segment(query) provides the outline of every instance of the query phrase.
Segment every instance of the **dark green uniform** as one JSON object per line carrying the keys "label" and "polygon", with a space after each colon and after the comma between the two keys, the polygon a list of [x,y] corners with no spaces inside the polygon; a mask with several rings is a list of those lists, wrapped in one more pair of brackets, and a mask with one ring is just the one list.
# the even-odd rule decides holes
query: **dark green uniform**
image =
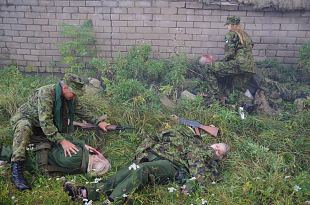
{"label": "dark green uniform", "polygon": [[[56,85],[52,85],[48,85],[38,88],[30,97],[27,102],[20,107],[15,115],[11,118],[11,122],[14,132],[12,161],[25,160],[25,150],[30,141],[32,136],[37,132],[41,133],[46,136],[45,141],[56,142],[65,138],[58,130],[54,123],[55,90]],[[97,124],[99,118],[92,115],[76,98],[74,107],[75,109],[74,115],[75,114],[81,118],[93,123]],[[66,100],[62,100],[62,105],[63,107],[62,112],[64,132],[68,131],[68,105]]]}
{"label": "dark green uniform", "polygon": [[163,184],[175,181],[185,185],[188,190],[192,191],[198,186],[204,187],[208,178],[212,178],[217,175],[217,163],[214,159],[214,151],[199,138],[194,136],[194,135],[190,129],[183,127],[176,127],[175,129],[166,131],[158,135],[154,139],[149,138],[145,139],[143,143],[138,147],[133,164],[122,169],[109,179],[87,187],[89,194],[89,199],[95,200],[100,193],[107,194],[110,200],[116,201],[122,198],[138,189],[150,184],[158,183],[159,184]]}
{"label": "dark green uniform", "polygon": [[[69,174],[78,173],[87,173],[87,169],[89,158],[89,152],[85,148],[83,142],[77,141],[73,141],[79,150],[76,155],[75,153],[70,157],[65,157],[64,152],[61,146],[57,144],[53,144],[49,150],[48,148],[47,158],[47,162],[43,162],[42,159],[44,154],[44,150],[35,150],[37,146],[34,146],[34,149],[27,151],[28,154],[25,164],[26,169],[31,172],[36,172],[39,168],[39,171],[51,173],[60,172]],[[10,161],[13,152],[11,146],[0,146],[0,160],[6,161]]]}

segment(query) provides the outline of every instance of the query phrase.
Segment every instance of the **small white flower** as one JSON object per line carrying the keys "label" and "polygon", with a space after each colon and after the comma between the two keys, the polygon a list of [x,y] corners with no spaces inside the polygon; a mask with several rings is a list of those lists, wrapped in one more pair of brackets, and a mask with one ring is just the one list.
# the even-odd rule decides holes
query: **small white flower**
{"label": "small white flower", "polygon": [[203,199],[202,200],[201,204],[203,205],[207,204],[206,205],[208,204],[208,201]]}
{"label": "small white flower", "polygon": [[92,184],[97,183],[103,179],[100,178],[95,178],[93,182],[89,182]]}
{"label": "small white flower", "polygon": [[284,179],[287,179],[291,177],[292,176],[285,176]]}
{"label": "small white flower", "polygon": [[294,191],[298,192],[300,190],[302,190],[300,189],[302,188],[297,185],[296,185],[293,187]]}
{"label": "small white flower", "polygon": [[48,180],[51,180],[51,178],[48,178]]}
{"label": "small white flower", "polygon": [[127,194],[123,194],[122,196],[123,198],[127,198],[129,196]]}
{"label": "small white flower", "polygon": [[186,185],[185,185],[181,186],[182,191],[184,189],[186,189]]}
{"label": "small white flower", "polygon": [[59,181],[61,179],[57,177],[56,180]]}
{"label": "small white flower", "polygon": [[14,196],[12,196],[11,199],[13,200],[17,197]]}
{"label": "small white flower", "polygon": [[211,194],[211,196],[215,196],[215,194]]}
{"label": "small white flower", "polygon": [[169,193],[172,193],[177,190],[173,187],[169,187],[168,189]]}
{"label": "small white flower", "polygon": [[89,184],[88,180],[86,183],[87,184]]}
{"label": "small white flower", "polygon": [[213,180],[211,184],[216,184],[215,180],[214,182]]}
{"label": "small white flower", "polygon": [[96,192],[99,192],[99,189],[96,189]]}
{"label": "small white flower", "polygon": [[188,180],[192,181],[196,180],[196,177],[193,177]]}
{"label": "small white flower", "polygon": [[243,107],[239,107],[238,109],[238,113],[239,113],[241,119],[244,120],[245,118],[244,108]]}
{"label": "small white flower", "polygon": [[84,205],[92,205],[92,202],[94,201],[91,200],[89,201]]}
{"label": "small white flower", "polygon": [[132,164],[128,167],[130,171],[131,170],[133,170],[131,169],[135,170],[139,168],[140,168],[140,166],[134,163]]}

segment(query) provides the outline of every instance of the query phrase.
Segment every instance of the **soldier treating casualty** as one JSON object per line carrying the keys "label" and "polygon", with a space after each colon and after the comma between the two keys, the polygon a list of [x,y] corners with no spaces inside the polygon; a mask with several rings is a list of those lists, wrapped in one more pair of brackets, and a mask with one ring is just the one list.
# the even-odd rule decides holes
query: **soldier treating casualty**
{"label": "soldier treating casualty", "polygon": [[[14,133],[11,162],[12,174],[12,180],[17,188],[17,189],[22,190],[30,189],[23,175],[23,165],[26,158],[25,152],[27,147],[30,142],[39,143],[45,142],[62,147],[64,157],[71,157],[79,152],[79,148],[74,144],[65,138],[64,134],[73,130],[73,121],[75,115],[97,126],[104,131],[106,131],[107,124],[104,119],[95,116],[86,109],[79,101],[78,96],[82,95],[83,93],[84,82],[77,76],[69,73],[65,75],[63,80],[58,83],[41,87],[35,90],[33,94],[29,98],[27,102],[20,107],[15,115],[11,118],[11,122]],[[44,137],[38,138],[33,137],[38,133]]]}
{"label": "soldier treating casualty", "polygon": [[248,88],[249,83],[251,79],[255,73],[255,67],[253,55],[252,53],[253,43],[251,39],[247,33],[241,28],[240,23],[240,18],[235,16],[228,16],[225,24],[229,32],[225,36],[225,48],[224,59],[220,61],[215,61],[215,57],[211,55],[207,54],[202,56],[199,60],[200,64],[205,66],[205,70],[202,73],[206,82],[212,84],[213,86],[211,93],[220,93],[217,80],[221,79],[225,83],[226,95],[233,91],[240,93],[239,98],[239,104],[247,103],[248,99],[246,98],[245,94]]}

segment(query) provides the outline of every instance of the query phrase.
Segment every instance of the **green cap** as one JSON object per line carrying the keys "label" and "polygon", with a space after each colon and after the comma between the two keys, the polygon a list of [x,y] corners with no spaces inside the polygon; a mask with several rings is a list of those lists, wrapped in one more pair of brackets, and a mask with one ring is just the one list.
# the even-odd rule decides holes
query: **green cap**
{"label": "green cap", "polygon": [[236,16],[228,16],[226,21],[225,25],[231,24],[232,25],[238,25],[240,22],[240,17]]}
{"label": "green cap", "polygon": [[69,86],[69,87],[72,91],[74,93],[79,96],[83,94],[83,88],[85,83],[84,82],[81,78],[76,75],[71,73],[68,73],[64,75],[63,81],[64,83]]}

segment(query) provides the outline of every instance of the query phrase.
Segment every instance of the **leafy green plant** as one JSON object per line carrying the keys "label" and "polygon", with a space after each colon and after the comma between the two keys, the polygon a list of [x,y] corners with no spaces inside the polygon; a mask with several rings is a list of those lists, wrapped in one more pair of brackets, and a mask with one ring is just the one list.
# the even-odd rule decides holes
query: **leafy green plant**
{"label": "leafy green plant", "polygon": [[96,40],[93,33],[93,25],[91,20],[86,20],[81,26],[69,25],[64,23],[60,25],[61,30],[61,34],[66,40],[60,44],[60,52],[62,56],[62,62],[68,65],[70,69],[70,72],[77,71],[81,69],[86,67],[86,63],[84,58],[89,57],[95,57],[96,53],[95,44]]}
{"label": "leafy green plant", "polygon": [[144,45],[133,46],[128,52],[126,56],[120,56],[116,61],[113,67],[116,79],[136,79],[139,81],[149,85],[152,84],[159,84],[163,77],[166,66],[164,60],[157,60],[149,58],[151,50],[150,45],[142,44]]}
{"label": "leafy green plant", "polygon": [[299,51],[299,66],[297,70],[298,82],[305,82],[305,83],[310,81],[310,42],[308,42],[301,47]]}
{"label": "leafy green plant", "polygon": [[300,66],[304,69],[308,71],[310,71],[310,42],[309,42],[305,44],[300,48],[299,53],[299,58],[300,56],[299,62]]}
{"label": "leafy green plant", "polygon": [[185,79],[186,74],[188,66],[188,61],[187,57],[183,54],[179,54],[181,55],[176,55],[172,57],[172,59],[168,62],[167,71],[164,78],[164,82],[172,86],[174,91],[173,90],[173,95],[176,99],[178,97],[178,93],[181,89],[181,85],[182,85]]}

